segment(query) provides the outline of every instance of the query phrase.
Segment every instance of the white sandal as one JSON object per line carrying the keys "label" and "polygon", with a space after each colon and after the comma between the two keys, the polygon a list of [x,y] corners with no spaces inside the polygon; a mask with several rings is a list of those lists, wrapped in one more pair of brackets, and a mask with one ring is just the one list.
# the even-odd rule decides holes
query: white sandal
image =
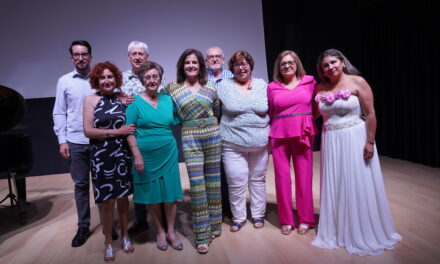
{"label": "white sandal", "polygon": [[292,232],[293,228],[292,225],[282,225],[281,229],[281,233],[284,235],[288,235]]}
{"label": "white sandal", "polygon": [[306,224],[303,223],[299,225],[297,233],[303,235],[307,234],[310,229],[310,226]]}
{"label": "white sandal", "polygon": [[122,247],[124,252],[127,253],[132,253],[134,252],[134,248],[130,240],[128,239],[130,238],[125,237],[123,238],[122,239]]}
{"label": "white sandal", "polygon": [[201,244],[197,245],[197,252],[201,254],[206,254],[208,252],[209,248],[208,244],[206,243]]}
{"label": "white sandal", "polygon": [[115,260],[115,256],[114,254],[112,245],[105,245],[104,257],[104,261],[108,263],[109,262],[113,262]]}

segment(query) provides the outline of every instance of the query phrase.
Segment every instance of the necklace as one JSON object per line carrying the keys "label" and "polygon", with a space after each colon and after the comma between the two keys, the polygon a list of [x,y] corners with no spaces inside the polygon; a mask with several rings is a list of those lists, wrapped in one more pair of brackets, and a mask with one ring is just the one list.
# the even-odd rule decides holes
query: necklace
{"label": "necklace", "polygon": [[253,87],[252,86],[253,81],[252,76],[250,79],[243,83],[242,83],[237,80],[236,81],[239,85],[239,86],[244,88],[245,86],[246,90],[252,90]]}
{"label": "necklace", "polygon": [[246,89],[248,90],[252,90],[252,85],[253,81],[251,77],[247,82],[247,86]]}

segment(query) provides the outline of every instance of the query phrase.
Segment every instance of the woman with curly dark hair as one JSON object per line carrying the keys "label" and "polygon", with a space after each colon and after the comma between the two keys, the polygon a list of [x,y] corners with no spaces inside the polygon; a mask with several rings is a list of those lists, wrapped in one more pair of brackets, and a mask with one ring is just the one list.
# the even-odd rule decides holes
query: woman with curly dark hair
{"label": "woman with curly dark hair", "polygon": [[133,193],[131,166],[131,156],[126,139],[127,136],[135,132],[135,125],[125,125],[125,107],[114,90],[122,85],[122,75],[119,69],[113,64],[107,61],[94,66],[90,75],[90,84],[98,92],[85,97],[83,107],[83,125],[85,135],[90,138],[91,170],[95,199],[95,203],[102,203],[102,212],[103,232],[105,236],[105,243],[104,260],[109,263],[115,259],[112,244],[112,231],[115,203],[117,203],[120,223],[123,250],[127,253],[135,251],[128,237],[127,230],[129,201],[128,196]]}

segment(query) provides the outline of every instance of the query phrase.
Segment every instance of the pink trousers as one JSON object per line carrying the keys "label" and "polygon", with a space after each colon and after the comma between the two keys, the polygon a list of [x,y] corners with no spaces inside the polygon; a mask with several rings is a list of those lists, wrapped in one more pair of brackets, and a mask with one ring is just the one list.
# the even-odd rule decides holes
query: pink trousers
{"label": "pink trousers", "polygon": [[292,178],[290,172],[290,161],[292,157],[294,167],[295,179],[295,192],[296,204],[298,215],[298,225],[303,223],[307,224],[311,227],[315,227],[315,223],[312,186],[313,164],[313,136],[308,137],[310,147],[299,141],[299,138],[286,138],[284,139],[270,138],[270,142],[272,149],[273,162],[274,166],[277,203],[279,219],[281,225],[290,225],[295,226],[294,221],[292,198]]}

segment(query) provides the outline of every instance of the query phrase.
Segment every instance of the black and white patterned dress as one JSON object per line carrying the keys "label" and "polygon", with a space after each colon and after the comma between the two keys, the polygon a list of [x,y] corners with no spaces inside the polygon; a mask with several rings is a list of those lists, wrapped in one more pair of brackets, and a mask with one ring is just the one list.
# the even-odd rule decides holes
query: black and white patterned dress
{"label": "black and white patterned dress", "polygon": [[[93,186],[94,188],[95,202],[102,202],[103,200],[121,198],[129,195],[133,193],[133,182],[131,170],[132,165],[131,156],[125,136],[109,138],[104,140],[90,139],[91,159],[91,169]],[[94,111],[94,127],[105,129],[116,129],[125,124],[125,107],[115,94],[111,95],[104,95],[97,93],[101,98],[97,104]]]}

